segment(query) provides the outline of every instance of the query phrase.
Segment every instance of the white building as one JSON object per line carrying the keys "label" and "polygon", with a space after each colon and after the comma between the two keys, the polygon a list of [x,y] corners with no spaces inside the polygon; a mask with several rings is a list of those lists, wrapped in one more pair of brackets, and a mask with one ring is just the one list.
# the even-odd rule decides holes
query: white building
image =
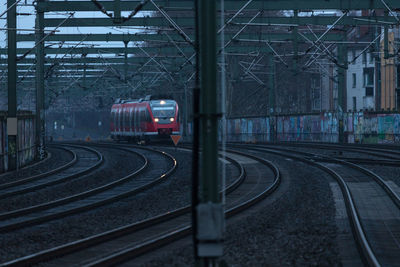
{"label": "white building", "polygon": [[346,111],[375,110],[375,93],[376,95],[375,82],[376,78],[375,71],[375,60],[372,54],[367,51],[362,54],[363,48],[348,48],[348,63],[349,61],[347,72],[347,90],[346,94],[347,98],[347,102]]}

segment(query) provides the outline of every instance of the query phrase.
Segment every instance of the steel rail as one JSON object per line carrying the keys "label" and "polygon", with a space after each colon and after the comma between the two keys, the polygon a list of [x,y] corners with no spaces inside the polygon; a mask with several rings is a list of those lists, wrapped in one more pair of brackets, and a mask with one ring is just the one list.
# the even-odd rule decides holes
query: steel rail
{"label": "steel rail", "polygon": [[[380,185],[382,188],[389,196],[396,206],[400,209],[400,197],[385,180],[378,175],[371,171],[363,167],[342,159],[335,158],[323,155],[312,153],[301,151],[296,151],[296,153],[304,155],[309,157],[317,161],[330,162],[337,163],[349,166],[354,169],[356,169],[366,174],[374,179],[376,183]],[[293,150],[278,148],[274,147],[274,149],[278,149],[284,151],[293,152]],[[354,159],[351,161],[358,163],[365,163],[364,159],[359,161]],[[348,149],[351,151],[357,151],[365,153],[362,149]],[[384,151],[377,149],[367,149],[367,150],[380,152]],[[367,154],[376,155],[383,156],[379,154],[374,154],[372,151]],[[346,149],[346,147],[338,146],[342,149]],[[395,163],[395,165],[400,166],[399,162]],[[377,163],[381,161],[373,160]],[[387,156],[390,158],[392,156]],[[392,153],[392,151],[389,152]]]}
{"label": "steel rail", "polygon": [[[62,178],[48,181],[40,184],[32,185],[32,186],[0,194],[0,199],[2,199],[21,194],[34,191],[42,188],[58,184],[70,179],[76,178],[77,177],[88,173],[99,167],[104,161],[102,155],[98,151],[91,149],[75,146],[78,148],[88,150],[96,154],[99,159],[94,165],[90,166],[83,170],[75,173],[71,175],[68,175]],[[47,175],[39,177],[33,177],[34,179],[22,180],[19,185],[17,180],[16,184],[12,184],[8,185],[0,189],[5,189],[16,186],[20,185],[47,177],[60,172],[63,170],[58,170],[54,173],[51,173]],[[69,166],[65,167],[64,170],[72,166],[78,162],[76,158],[73,163]]]}
{"label": "steel rail", "polygon": [[396,159],[400,160],[400,152],[380,148],[370,147],[352,146],[354,145],[347,146],[335,144],[315,143],[306,143],[308,142],[300,143],[280,142],[281,143],[276,143],[276,145],[287,146],[308,147],[324,148],[331,149],[340,148],[344,150],[363,152],[363,153],[373,155],[377,155],[370,152],[375,152],[388,153],[399,155],[399,157],[395,157],[391,155],[385,155],[384,157],[391,159]]}
{"label": "steel rail", "polygon": [[[184,237],[191,233],[192,229],[190,225],[188,225],[164,234],[156,238],[147,241],[132,248],[128,248],[117,253],[98,260],[84,266],[112,266],[135,257],[146,253]],[[225,216],[229,218],[238,213],[248,208],[262,200],[273,192],[279,185],[281,181],[281,177],[279,169],[271,162],[261,158],[238,151],[227,150],[227,152],[233,153],[248,157],[258,161],[265,165],[269,166],[274,173],[275,177],[274,182],[271,184],[259,194],[244,202],[225,211]]]}
{"label": "steel rail", "polygon": [[[336,172],[330,168],[318,163],[318,161],[325,161],[327,159],[336,163],[342,164],[358,170],[373,178],[387,193],[396,206],[400,208],[398,196],[391,189],[379,176],[368,170],[362,167],[349,162],[347,162],[328,157],[306,152],[275,147],[257,146],[259,148],[249,148],[248,146],[245,148],[263,152],[268,152],[301,161],[315,166],[331,174],[338,182],[345,200],[346,207],[353,232],[356,241],[364,261],[370,266],[381,266],[371,248],[362,226],[360,218],[351,193],[344,179]],[[304,158],[295,156],[294,157],[293,152],[305,156]],[[277,151],[291,152],[291,154],[282,153]]]}
{"label": "steel rail", "polygon": [[[92,203],[57,212],[34,218],[30,218],[26,220],[15,223],[0,225],[0,232],[18,229],[27,226],[45,222],[56,219],[62,218],[69,215],[85,211],[114,202],[145,190],[169,177],[176,169],[177,163],[175,159],[167,153],[159,152],[173,161],[173,167],[156,179],[139,187],[110,197],[99,200]],[[87,197],[103,192],[116,186],[124,183],[143,172],[148,165],[148,162],[146,158],[135,151],[119,148],[128,152],[137,154],[145,159],[145,164],[140,168],[134,172],[116,181],[75,195],[35,206],[6,213],[0,214],[0,219],[4,219],[18,216],[55,207],[86,198]]]}
{"label": "steel rail", "polygon": [[[25,165],[24,167],[20,168],[19,167],[19,171],[24,170],[38,166],[38,165],[46,163],[52,156],[53,155],[49,152],[45,151],[47,156],[42,160],[37,161],[31,164]],[[18,173],[15,171],[8,171],[0,174],[0,178],[4,177],[11,174]],[[0,156],[3,156],[3,154],[0,154]],[[5,184],[4,182],[3,184]]]}
{"label": "steel rail", "polygon": [[[190,205],[175,210],[152,217],[138,222],[127,225],[79,240],[75,241],[56,247],[19,258],[2,264],[0,266],[12,266],[31,265],[46,261],[80,250],[103,243],[140,230],[169,220],[190,212],[191,208]],[[235,181],[228,186],[224,191],[229,194],[234,191],[243,181],[246,174],[243,165],[231,158],[226,157],[226,159],[236,166],[239,170],[239,174]]]}
{"label": "steel rail", "polygon": [[[71,154],[72,154],[72,160],[61,166],[46,172],[35,175],[22,179],[11,182],[5,183],[0,184],[0,190],[11,187],[23,184],[44,177],[51,175],[66,169],[74,164],[77,160],[77,156],[75,152],[74,151],[59,147],[62,149],[66,151]],[[40,163],[45,163],[49,158],[50,157],[46,157],[46,159],[42,161],[37,162],[35,165],[39,164]],[[33,167],[33,165],[29,165],[31,166],[26,166],[29,167]]]}
{"label": "steel rail", "polygon": [[400,166],[400,160],[386,160],[368,159],[359,158],[343,157],[334,157],[337,159],[343,160],[354,163],[358,163],[374,165],[391,166]]}

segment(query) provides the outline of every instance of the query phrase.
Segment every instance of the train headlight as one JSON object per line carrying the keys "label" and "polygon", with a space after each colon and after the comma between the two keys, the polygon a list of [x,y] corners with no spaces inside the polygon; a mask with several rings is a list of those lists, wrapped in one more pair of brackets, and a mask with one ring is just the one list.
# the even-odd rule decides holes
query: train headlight
{"label": "train headlight", "polygon": [[159,122],[159,119],[157,118],[154,119],[155,122]]}
{"label": "train headlight", "polygon": [[163,100],[161,100],[160,103],[162,105],[166,104],[167,103]]}
{"label": "train headlight", "polygon": [[174,118],[170,118],[170,121],[173,122],[174,120]]}

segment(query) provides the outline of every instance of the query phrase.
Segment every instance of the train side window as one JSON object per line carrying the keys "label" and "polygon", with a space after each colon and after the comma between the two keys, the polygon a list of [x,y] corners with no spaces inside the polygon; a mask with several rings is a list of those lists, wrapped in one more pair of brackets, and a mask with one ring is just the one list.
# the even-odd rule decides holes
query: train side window
{"label": "train side window", "polygon": [[118,122],[119,124],[118,119],[118,108],[115,112],[115,126],[117,130],[118,128]]}
{"label": "train side window", "polygon": [[125,124],[124,119],[125,121],[125,113],[123,108],[121,111],[121,129],[123,130]]}
{"label": "train side window", "polygon": [[121,119],[122,111],[120,108],[118,111],[118,128],[121,129],[122,124]]}
{"label": "train side window", "polygon": [[137,107],[135,107],[134,112],[134,120],[135,130],[136,130],[138,122],[138,118],[137,114],[138,110],[137,112]]}
{"label": "train side window", "polygon": [[131,107],[130,111],[129,115],[130,114],[129,120],[130,118],[130,127],[132,128],[134,124],[134,123],[133,119],[134,121],[133,115],[133,110]]}
{"label": "train side window", "polygon": [[124,112],[124,128],[127,127],[128,127],[129,123],[129,116],[128,109],[125,109]]}
{"label": "train side window", "polygon": [[149,109],[145,109],[146,122],[151,122],[151,118],[150,113],[148,110]]}
{"label": "train side window", "polygon": [[142,109],[141,114],[142,122],[145,122],[146,120],[145,113],[145,109]]}

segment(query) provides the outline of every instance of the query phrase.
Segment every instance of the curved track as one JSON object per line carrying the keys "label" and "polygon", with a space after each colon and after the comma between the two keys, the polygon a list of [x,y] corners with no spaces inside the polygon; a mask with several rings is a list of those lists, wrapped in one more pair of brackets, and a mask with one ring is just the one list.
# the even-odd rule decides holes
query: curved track
{"label": "curved track", "polygon": [[[191,230],[189,225],[190,219],[190,205],[176,210],[130,225],[59,247],[7,263],[4,265],[25,264],[32,264],[68,253],[69,255],[47,263],[49,265],[105,265],[114,264],[136,255],[141,254],[177,239],[188,234]],[[227,208],[227,216],[231,216],[236,213],[247,208],[263,198],[274,190],[278,185],[280,181],[280,176],[279,171],[272,163],[256,157],[238,152],[231,152],[227,153],[227,160],[239,168],[240,174],[235,180],[226,190]],[[260,175],[263,173],[271,173],[271,175]]]}
{"label": "curved track", "polygon": [[[273,153],[305,162],[314,165],[331,174],[337,181],[341,189],[346,205],[354,236],[357,243],[364,262],[370,266],[394,266],[400,262],[400,201],[399,196],[384,179],[372,172],[356,164],[324,155],[306,152],[274,146],[251,146],[250,149]],[[371,155],[387,156],[389,158],[397,158],[392,155],[387,155],[388,151],[374,148],[367,148],[365,151],[360,148],[355,149],[362,153],[366,152]],[[344,149],[341,145],[338,149]],[[293,156],[296,154],[301,156]]]}
{"label": "curved track", "polygon": [[152,170],[149,171],[148,176],[138,176],[147,168],[147,160],[145,156],[129,149],[118,148],[121,150],[139,155],[143,159],[144,163],[139,169],[131,173],[126,176],[108,184],[71,196],[35,206],[0,214],[0,232],[4,232],[17,229],[31,225],[46,222],[80,212],[85,211],[107,204],[114,202],[126,197],[131,196],[148,188],[170,176],[175,169],[177,163],[173,157],[163,152],[155,151],[151,153],[158,153],[158,160],[168,160],[172,162],[172,167],[161,173],[156,168],[151,175]]}
{"label": "curved track", "polygon": [[103,161],[103,157],[100,152],[93,149],[80,146],[70,146],[68,147],[62,148],[73,155],[73,159],[66,164],[60,167],[41,174],[19,180],[13,182],[0,185],[0,199],[31,192],[69,180],[88,173],[99,167]]}

